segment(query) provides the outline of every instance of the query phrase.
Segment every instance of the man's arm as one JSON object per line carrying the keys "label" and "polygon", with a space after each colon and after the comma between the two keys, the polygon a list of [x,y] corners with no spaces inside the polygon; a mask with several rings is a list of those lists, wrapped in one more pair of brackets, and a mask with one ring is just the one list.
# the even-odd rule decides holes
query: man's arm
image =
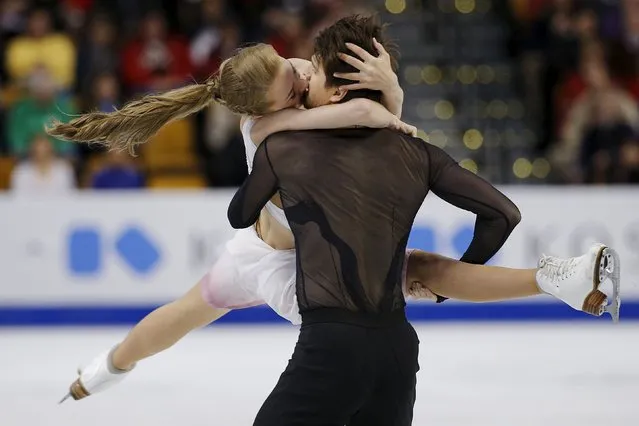
{"label": "man's arm", "polygon": [[270,161],[268,154],[268,140],[262,143],[258,148],[254,158],[252,171],[243,184],[234,196],[229,206],[227,214],[231,226],[236,229],[249,227],[255,223],[259,217],[261,211],[272,196],[277,192],[278,186],[278,180]]}
{"label": "man's arm", "polygon": [[442,150],[432,145],[427,145],[429,168],[429,178],[431,191],[447,202],[477,215],[474,229],[474,233],[472,241],[460,260],[467,263],[478,264],[483,264],[490,260],[500,249],[521,219],[520,211],[514,203],[489,183],[480,177],[459,166],[451,157]]}
{"label": "man's arm", "polygon": [[[476,214],[476,218],[472,242],[459,260],[467,263],[476,264],[484,264],[488,261],[498,252],[521,219],[520,211],[512,201],[486,181],[480,177],[459,166],[451,157],[442,150],[430,144],[426,144],[430,189],[443,200],[460,208]],[[448,298],[437,295],[437,303],[445,302]]]}

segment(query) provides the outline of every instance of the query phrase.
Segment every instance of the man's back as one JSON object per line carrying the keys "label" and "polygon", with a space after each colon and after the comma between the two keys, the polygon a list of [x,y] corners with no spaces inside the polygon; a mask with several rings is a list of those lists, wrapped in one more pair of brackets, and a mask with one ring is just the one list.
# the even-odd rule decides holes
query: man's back
{"label": "man's back", "polygon": [[331,307],[366,313],[387,313],[404,307],[401,283],[406,244],[414,218],[429,190],[450,203],[477,214],[474,237],[461,260],[470,263],[485,263],[497,252],[520,219],[519,211],[511,201],[484,180],[462,168],[441,149],[417,139],[388,130],[342,130],[290,132],[273,135],[262,144],[255,155],[253,171],[233,199],[229,207],[229,222],[236,228],[248,227],[255,223],[263,206],[279,189],[286,215],[294,235],[297,253],[297,291],[300,313],[321,307]]}
{"label": "man's back", "polygon": [[409,138],[388,130],[351,130],[322,131],[281,133],[269,140],[265,150],[278,180],[283,206],[295,237],[298,259],[297,286],[300,311],[321,307],[337,307],[355,311],[372,313],[389,312],[405,306],[400,283],[406,245],[414,218],[428,191],[428,154],[423,141]]}
{"label": "man's back", "polygon": [[255,155],[253,171],[230,203],[228,215],[231,225],[236,228],[248,227],[255,223],[263,206],[278,190],[295,239],[297,262],[297,296],[301,313],[320,307],[337,308],[366,313],[389,313],[405,306],[400,283],[406,245],[414,218],[429,190],[447,202],[477,214],[473,239],[460,261],[483,264],[497,252],[520,219],[519,210],[510,200],[484,180],[461,167],[441,149],[417,139],[388,130],[352,130],[289,132],[273,135],[262,144]]}

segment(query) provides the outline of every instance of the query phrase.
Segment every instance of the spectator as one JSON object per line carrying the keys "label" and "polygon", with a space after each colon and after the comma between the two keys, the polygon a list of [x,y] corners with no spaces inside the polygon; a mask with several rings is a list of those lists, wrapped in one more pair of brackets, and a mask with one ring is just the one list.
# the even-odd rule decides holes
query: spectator
{"label": "spectator", "polygon": [[594,41],[582,46],[579,65],[577,69],[569,73],[564,77],[563,82],[554,88],[555,95],[554,104],[554,108],[556,127],[552,129],[554,135],[563,125],[567,114],[574,102],[589,88],[588,71],[591,67],[599,68],[606,67],[605,47],[602,42]]}
{"label": "spectator", "polygon": [[64,19],[65,27],[68,31],[74,34],[74,36],[79,34],[84,25],[86,17],[94,3],[93,0],[59,0],[59,5],[62,9],[62,18]]}
{"label": "spectator", "polygon": [[[86,109],[94,111],[111,112],[115,110],[120,103],[120,91],[119,82],[115,74],[108,73],[104,73],[96,76],[91,89],[90,98],[86,99]],[[102,147],[98,145],[88,144],[80,144],[75,146],[78,154],[82,161],[78,166],[79,175],[84,175],[86,170],[84,162],[90,158],[94,153],[100,153],[104,151]]]}
{"label": "spectator", "polygon": [[243,37],[248,40],[264,40],[265,36],[265,32],[263,27],[265,18],[265,14],[270,7],[272,7],[274,0],[235,0],[227,3],[227,6],[241,22],[241,26],[243,30]]}
{"label": "spectator", "polygon": [[3,155],[8,153],[8,146],[6,145],[5,130],[5,111],[1,104],[0,105],[0,155]]}
{"label": "spectator", "polygon": [[628,49],[635,54],[639,53],[639,3],[633,0],[622,0],[622,11],[624,31],[624,40]]}
{"label": "spectator", "polygon": [[622,144],[619,156],[619,165],[616,170],[614,181],[616,183],[628,183],[639,184],[639,138],[635,135],[634,137],[629,139]]}
{"label": "spectator", "polygon": [[600,23],[600,34],[603,39],[608,40],[621,40],[623,37],[623,28],[621,8],[618,1],[611,2],[607,1],[598,2],[597,12]]}
{"label": "spectator", "polygon": [[91,110],[98,110],[104,112],[111,112],[115,110],[119,104],[120,90],[119,83],[116,75],[111,73],[104,73],[97,76],[93,83]]}
{"label": "spectator", "polygon": [[86,95],[91,91],[91,84],[96,75],[102,73],[117,73],[119,65],[119,59],[117,49],[117,33],[111,21],[105,16],[97,16],[89,24],[87,37],[81,41],[78,58],[77,76],[78,90],[82,93]]}
{"label": "spectator", "polygon": [[76,52],[72,40],[66,35],[53,32],[52,27],[51,17],[48,11],[44,9],[36,9],[29,16],[26,35],[17,36],[9,43],[6,53],[6,65],[8,74],[13,81],[19,83],[28,78],[36,67],[43,67],[52,75],[57,87],[63,90],[69,90],[73,87],[75,76]]}
{"label": "spectator", "polygon": [[224,58],[228,57],[234,51],[238,48],[241,40],[241,31],[235,22],[231,20],[225,20],[226,12],[224,7],[224,3],[218,0],[210,0],[202,2],[202,7],[203,25],[197,32],[190,45],[190,58],[194,68],[195,77],[198,79],[204,79],[216,72]]}
{"label": "spectator", "polygon": [[[246,173],[238,172],[238,168],[242,171],[244,158],[238,162],[235,147],[242,142],[236,139],[239,132],[239,117],[218,104],[213,104],[199,115],[196,120],[197,137],[194,147],[199,156],[208,181],[220,185],[230,181],[234,183],[241,182]],[[222,61],[229,56],[239,47],[242,31],[237,22],[229,17],[229,5],[220,0],[204,0],[201,5],[202,25],[195,34],[190,47],[191,58],[195,69],[195,78],[201,81],[217,71]]]}
{"label": "spectator", "polygon": [[200,7],[201,25],[194,35],[190,45],[190,58],[197,74],[206,75],[218,69],[220,61],[219,55],[216,55],[222,42],[221,26],[223,26],[225,15],[225,6],[223,2],[218,0],[207,0],[202,2]]}
{"label": "spectator", "polygon": [[126,153],[112,151],[107,154],[107,159],[105,165],[93,177],[91,184],[91,188],[100,190],[119,189],[139,189],[145,187],[145,180],[143,175],[135,165]]}
{"label": "spectator", "polygon": [[182,38],[168,35],[164,17],[158,12],[150,12],[143,19],[140,26],[141,30],[139,38],[129,43],[125,48],[122,57],[123,75],[125,86],[133,93],[168,90],[180,86],[188,80],[192,71],[189,56],[188,47]]}
{"label": "spectator", "polygon": [[632,138],[634,131],[632,124],[639,118],[639,112],[635,111],[636,117],[625,117],[623,111],[618,103],[619,99],[612,90],[598,95],[596,100],[592,106],[592,122],[588,123],[585,127],[581,150],[581,166],[584,173],[584,183],[610,183],[613,179],[613,170],[620,160],[619,154],[621,147],[627,140]]}
{"label": "spectator", "polygon": [[572,107],[562,133],[562,141],[550,150],[552,161],[565,171],[569,180],[573,182],[582,182],[586,179],[599,181],[604,174],[608,177],[608,172],[621,144],[635,129],[639,120],[639,112],[633,99],[624,91],[614,84],[607,70],[603,64],[594,61],[587,64],[585,75],[588,88]]}
{"label": "spectator", "polygon": [[572,25],[574,34],[579,40],[581,46],[589,42],[599,40],[599,20],[596,12],[592,9],[584,7],[576,11],[572,19]]}
{"label": "spectator", "polygon": [[45,135],[39,134],[34,137],[29,149],[30,157],[21,162],[13,169],[11,177],[11,190],[17,194],[22,195],[50,195],[67,193],[75,188],[75,181],[73,169],[67,161],[57,158],[55,154],[51,143]]}
{"label": "spectator", "polygon": [[[25,156],[28,152],[30,143],[36,135],[42,132],[45,125],[53,118],[62,121],[68,121],[70,115],[76,112],[73,103],[67,98],[56,94],[55,82],[46,68],[35,68],[29,77],[27,82],[28,94],[13,104],[9,112],[8,123],[8,144],[10,153],[17,156]],[[62,155],[69,155],[75,152],[73,144],[51,138],[55,152]]]}
{"label": "spectator", "polygon": [[0,38],[7,40],[21,33],[26,25],[26,14],[28,3],[26,0],[5,0],[0,3]]}
{"label": "spectator", "polygon": [[555,0],[537,24],[535,37],[540,40],[540,46],[544,51],[542,86],[542,138],[541,149],[547,147],[551,142],[554,135],[556,111],[554,109],[554,89],[568,72],[573,71],[578,62],[580,47],[572,17],[575,6],[572,0]]}
{"label": "spectator", "polygon": [[[298,54],[302,45],[308,36],[308,32],[304,28],[304,24],[301,16],[297,13],[289,12],[281,10],[272,10],[268,16],[268,20],[271,33],[267,39],[267,42],[272,45],[281,56],[286,58],[297,57],[301,57]],[[310,55],[304,52],[302,57],[308,60]]]}

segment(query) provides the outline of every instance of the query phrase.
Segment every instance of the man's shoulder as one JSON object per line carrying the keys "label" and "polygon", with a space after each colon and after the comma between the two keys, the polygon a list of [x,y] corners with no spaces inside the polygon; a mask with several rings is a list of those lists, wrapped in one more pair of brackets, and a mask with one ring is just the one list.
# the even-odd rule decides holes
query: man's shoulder
{"label": "man's shoulder", "polygon": [[269,145],[288,145],[286,144],[296,145],[300,142],[309,143],[315,141],[337,141],[359,139],[363,140],[396,141],[403,139],[412,143],[417,143],[421,145],[428,143],[423,140],[389,128],[375,128],[359,127],[357,128],[327,129],[297,130],[285,131],[275,133],[267,137],[264,142],[269,141]]}
{"label": "man's shoulder", "polygon": [[275,138],[284,140],[297,137],[304,136],[316,135],[327,134],[335,129],[307,129],[305,130],[289,130],[281,131],[271,134],[267,138],[275,139]]}
{"label": "man's shoulder", "polygon": [[269,138],[286,141],[287,140],[307,140],[326,139],[357,138],[365,138],[370,137],[376,134],[385,134],[392,135],[393,134],[400,135],[402,134],[390,129],[385,129],[362,127],[352,127],[348,128],[324,129],[291,130],[275,133],[269,136]]}
{"label": "man's shoulder", "polygon": [[300,142],[309,140],[309,135],[305,135],[298,131],[286,131],[282,132],[278,132],[270,135],[265,138],[261,145],[268,151],[269,155],[287,155],[299,150],[300,145],[304,145],[308,146],[308,143],[300,143]]}
{"label": "man's shoulder", "polygon": [[269,145],[280,144],[284,144],[292,141],[297,140],[305,134],[305,131],[282,131],[280,132],[274,133],[270,135],[265,138],[263,143],[268,143]]}
{"label": "man's shoulder", "polygon": [[289,131],[283,131],[272,134],[265,138],[264,142],[269,144],[269,146],[296,146],[300,144],[300,142],[306,143],[318,140],[323,140],[331,137],[327,130],[291,130]]}

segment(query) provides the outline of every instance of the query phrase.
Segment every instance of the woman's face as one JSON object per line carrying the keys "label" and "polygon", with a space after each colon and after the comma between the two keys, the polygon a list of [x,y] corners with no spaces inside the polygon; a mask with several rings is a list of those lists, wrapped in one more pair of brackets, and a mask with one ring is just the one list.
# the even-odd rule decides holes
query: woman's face
{"label": "woman's face", "polygon": [[308,88],[309,82],[309,77],[307,69],[304,69],[304,62],[309,62],[297,59],[287,59],[281,58],[281,64],[277,75],[274,80],[268,93],[272,107],[272,111],[277,111],[288,108],[299,107]]}

